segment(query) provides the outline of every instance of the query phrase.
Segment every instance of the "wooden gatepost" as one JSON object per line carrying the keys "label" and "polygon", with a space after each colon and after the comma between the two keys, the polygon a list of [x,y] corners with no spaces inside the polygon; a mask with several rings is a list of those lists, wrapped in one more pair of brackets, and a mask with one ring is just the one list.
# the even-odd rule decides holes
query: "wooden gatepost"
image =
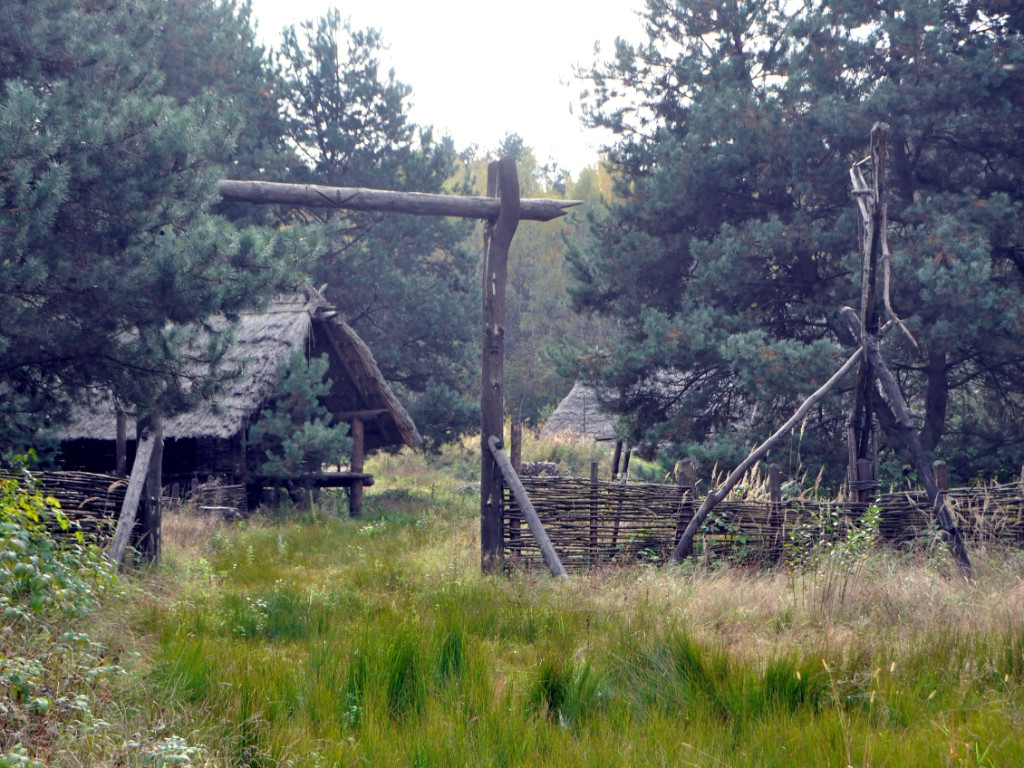
{"label": "wooden gatepost", "polygon": [[[297,206],[485,219],[483,266],[482,378],[481,395],[481,567],[486,572],[498,570],[503,562],[502,508],[503,484],[514,487],[516,476],[510,465],[503,471],[501,440],[504,424],[503,401],[503,375],[507,262],[510,247],[520,220],[548,221],[564,216],[569,208],[582,202],[550,199],[521,199],[515,162],[508,156],[488,165],[486,197],[463,197],[437,194],[268,182],[224,180],[219,183],[220,196],[227,201]],[[539,520],[528,520],[531,531],[538,537],[544,532]],[[551,568],[553,574],[564,575],[559,563]]]}

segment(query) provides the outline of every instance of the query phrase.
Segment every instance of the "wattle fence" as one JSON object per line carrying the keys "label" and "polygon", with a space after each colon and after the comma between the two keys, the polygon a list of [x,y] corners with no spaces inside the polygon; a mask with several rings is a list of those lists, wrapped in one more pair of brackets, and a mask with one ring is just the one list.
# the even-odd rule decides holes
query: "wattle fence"
{"label": "wattle fence", "polygon": [[[524,477],[521,481],[566,570],[577,571],[603,566],[668,560],[679,537],[701,503],[691,489],[668,485],[610,482],[561,477]],[[833,503],[796,499],[776,503],[726,499],[713,510],[694,542],[694,555],[766,563],[780,560],[792,535],[817,529],[821,537],[839,536],[862,518],[868,506],[863,503],[837,502]],[[1024,496],[1020,482],[943,491],[955,520],[967,542],[995,541],[1024,546]],[[885,542],[901,545],[940,535],[925,491],[909,491],[879,495],[875,503],[880,509],[879,535]],[[505,553],[511,567],[544,567],[538,548],[526,527],[516,501],[506,492],[504,499],[503,532]]]}

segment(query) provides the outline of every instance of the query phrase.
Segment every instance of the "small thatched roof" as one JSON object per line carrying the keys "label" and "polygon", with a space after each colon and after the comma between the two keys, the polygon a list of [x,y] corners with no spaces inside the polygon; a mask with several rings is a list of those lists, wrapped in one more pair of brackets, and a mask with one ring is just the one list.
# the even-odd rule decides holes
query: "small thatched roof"
{"label": "small thatched roof", "polygon": [[566,434],[599,441],[609,441],[618,439],[615,430],[617,417],[602,410],[601,402],[592,388],[577,382],[555,410],[541,429],[541,435],[548,436],[559,434]]}
{"label": "small thatched roof", "polygon": [[[369,449],[392,445],[418,445],[423,442],[412,420],[383,377],[368,347],[317,291],[277,298],[265,311],[244,313],[233,324],[224,319],[213,319],[209,325],[232,335],[233,341],[220,364],[222,370],[238,369],[242,372],[223,385],[214,399],[204,401],[195,409],[164,422],[165,439],[202,438],[229,438],[238,433],[274,392],[278,382],[278,371],[296,348],[305,348],[312,357],[327,353],[332,389],[326,400],[330,411],[341,420],[356,411],[385,411],[381,416],[365,422],[365,447]],[[99,398],[99,402],[84,403],[75,408],[72,422],[59,434],[62,440],[89,439],[116,440],[116,420],[109,398]],[[134,436],[134,424],[129,422],[129,436]]]}

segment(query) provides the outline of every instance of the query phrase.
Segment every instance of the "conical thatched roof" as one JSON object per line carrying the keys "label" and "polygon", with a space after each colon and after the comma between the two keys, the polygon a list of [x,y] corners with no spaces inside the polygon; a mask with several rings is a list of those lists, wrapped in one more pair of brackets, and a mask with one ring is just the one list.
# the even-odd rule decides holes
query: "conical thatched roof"
{"label": "conical thatched roof", "polygon": [[541,429],[541,435],[546,436],[565,434],[601,441],[617,440],[615,431],[616,417],[602,410],[600,401],[592,388],[577,382],[569,393],[561,402]]}
{"label": "conical thatched roof", "polygon": [[[201,403],[197,408],[164,422],[165,439],[201,438],[229,438],[238,433],[273,393],[278,381],[278,371],[296,348],[306,348],[312,357],[327,353],[330,362],[329,375],[334,384],[326,404],[340,421],[353,412],[384,411],[365,423],[365,445],[367,449],[391,445],[419,445],[422,440],[412,420],[383,377],[368,347],[317,291],[277,298],[265,311],[241,314],[236,323],[214,318],[209,325],[234,337],[220,365],[222,370],[240,369],[240,374],[223,385],[215,398]],[[116,440],[116,419],[109,398],[98,398],[98,402],[84,403],[76,407],[72,422],[60,434],[62,440],[89,439]],[[129,422],[128,435],[134,436],[134,424]]]}

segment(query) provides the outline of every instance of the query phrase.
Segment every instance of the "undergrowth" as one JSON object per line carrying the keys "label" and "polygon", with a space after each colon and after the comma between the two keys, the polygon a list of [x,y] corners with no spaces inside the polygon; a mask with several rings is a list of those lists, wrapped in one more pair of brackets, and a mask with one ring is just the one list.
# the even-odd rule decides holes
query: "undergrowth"
{"label": "undergrowth", "polygon": [[[390,470],[411,470],[402,480],[379,470],[360,519],[317,511],[263,514],[230,525],[186,510],[166,517],[164,562],[133,574],[126,597],[104,603],[84,619],[96,665],[119,666],[84,691],[97,730],[90,732],[27,710],[28,693],[17,702],[32,726],[6,730],[8,760],[36,758],[50,765],[369,766],[725,765],[736,766],[996,766],[1024,764],[1019,731],[1024,715],[1024,557],[1014,550],[972,550],[978,578],[971,584],[958,580],[941,547],[902,554],[873,547],[869,519],[854,530],[828,531],[830,517],[792,546],[790,567],[752,569],[706,562],[670,569],[639,565],[556,581],[537,573],[480,575],[478,497],[457,491],[462,478],[433,474],[414,457],[388,457]],[[34,689],[42,693],[66,684],[51,679]],[[58,726],[47,737],[37,728],[48,721]]]}

